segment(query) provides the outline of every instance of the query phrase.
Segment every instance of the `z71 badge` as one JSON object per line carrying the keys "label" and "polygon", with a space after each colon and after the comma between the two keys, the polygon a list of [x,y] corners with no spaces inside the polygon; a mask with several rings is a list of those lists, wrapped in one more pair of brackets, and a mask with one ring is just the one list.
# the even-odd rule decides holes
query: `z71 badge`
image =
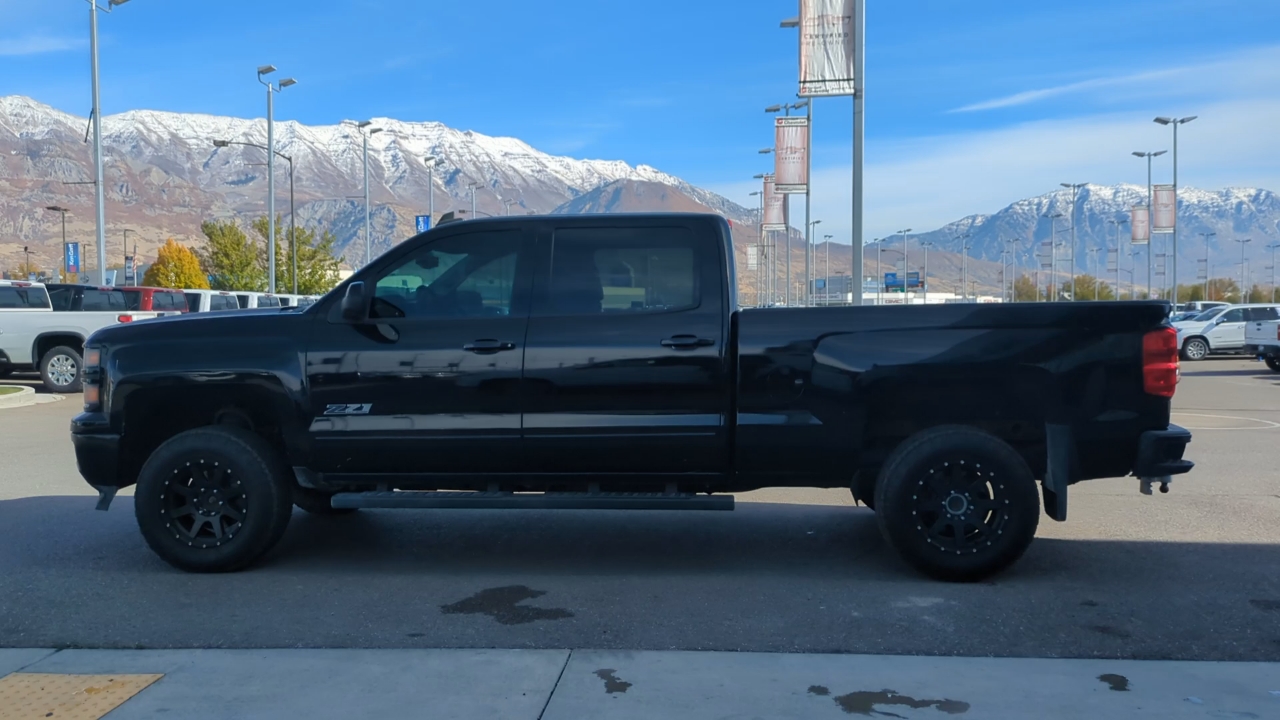
{"label": "z71 badge", "polygon": [[371,402],[364,404],[331,404],[327,405],[324,415],[328,416],[339,415],[366,415],[370,413],[372,406]]}

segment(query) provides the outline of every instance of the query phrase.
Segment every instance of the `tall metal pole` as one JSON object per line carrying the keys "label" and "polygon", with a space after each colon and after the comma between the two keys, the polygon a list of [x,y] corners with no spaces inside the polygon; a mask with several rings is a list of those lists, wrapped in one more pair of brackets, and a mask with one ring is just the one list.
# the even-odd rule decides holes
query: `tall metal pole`
{"label": "tall metal pole", "polygon": [[805,154],[806,158],[805,223],[805,233],[804,237],[805,249],[805,282],[803,300],[803,305],[807,307],[812,305],[811,290],[812,275],[811,256],[812,249],[810,220],[812,187],[811,163],[813,130],[812,115],[813,102],[811,98],[806,104],[808,129],[808,147]]}
{"label": "tall metal pole", "polygon": [[94,148],[95,179],[96,229],[96,240],[98,260],[95,276],[97,285],[105,285],[105,260],[106,256],[105,230],[106,226],[104,180],[99,83],[97,15],[98,9],[95,0],[90,0],[91,61],[92,129]]}
{"label": "tall metal pole", "polygon": [[[69,267],[67,263],[67,247],[66,224],[66,212],[64,209],[61,213],[62,239],[62,250],[64,270],[63,273],[64,278],[69,277]],[[99,284],[105,284],[105,277],[99,281]],[[29,257],[28,262],[27,273],[30,275]],[[83,257],[79,261],[83,266]],[[100,261],[99,265],[106,265]]]}
{"label": "tall metal pole", "polygon": [[824,237],[825,254],[824,252],[824,305],[830,305],[830,256],[831,234]]}
{"label": "tall metal pole", "polygon": [[1276,302],[1276,250],[1280,245],[1274,243],[1268,246],[1271,251],[1272,257],[1271,272],[1272,270],[1271,285],[1271,302]]}
{"label": "tall metal pole", "polygon": [[472,184],[470,188],[471,190],[471,215],[472,219],[476,219],[476,185]]}
{"label": "tall metal pole", "polygon": [[923,295],[923,304],[927,305],[928,293],[928,256],[929,248],[935,243],[929,242],[924,242],[920,244],[924,251],[924,260],[923,271],[921,280],[921,284]]}
{"label": "tall metal pole", "polygon": [[431,225],[433,228],[435,223],[434,214],[434,189],[433,174],[435,162],[433,160],[428,166],[429,201],[429,215],[431,218]]}
{"label": "tall metal pole", "polygon": [[[1152,184],[1152,166],[1153,154],[1147,153],[1148,167],[1148,203],[1147,207],[1148,211],[1148,234],[1146,250],[1147,260],[1147,299],[1151,299],[1152,281],[1152,270],[1153,264],[1152,259],[1153,249],[1154,233],[1150,230],[1154,223],[1153,191]],[[1176,192],[1175,194],[1175,206],[1176,204]]]}
{"label": "tall metal pole", "polygon": [[884,289],[882,269],[882,257],[883,244],[881,239],[877,239],[873,241],[876,245],[876,299],[875,304],[878,306],[882,304],[882,293]]}
{"label": "tall metal pole", "polygon": [[1245,260],[1245,245],[1251,241],[1251,237],[1242,239],[1237,238],[1236,240],[1240,245],[1241,250],[1240,301],[1242,303],[1248,302],[1247,295],[1246,265]]}
{"label": "tall metal pole", "polygon": [[290,197],[290,246],[292,258],[292,294],[298,295],[297,239],[296,230],[295,199],[294,188],[294,165],[291,157],[288,157],[289,169]]}
{"label": "tall metal pole", "polygon": [[[786,305],[790,307],[792,300],[792,291],[793,279],[791,263],[792,248],[791,244],[792,234],[792,227],[787,222],[785,232],[786,236],[785,247],[786,251],[785,266],[785,291]],[[790,195],[786,196],[787,209],[789,210]]]}
{"label": "tall metal pole", "polygon": [[268,82],[267,87],[267,157],[268,189],[267,207],[268,221],[268,293],[276,293],[276,227],[275,222],[274,149],[273,100],[273,86]]}
{"label": "tall metal pole", "polygon": [[[1177,210],[1178,204],[1177,200],[1178,188],[1178,127],[1182,121],[1181,120],[1173,122],[1173,154],[1172,158],[1173,168],[1174,203],[1174,225],[1172,237],[1172,253],[1173,303],[1177,303],[1177,247],[1178,233]],[[1242,295],[1244,291],[1242,287]]]}
{"label": "tall metal pole", "polygon": [[[865,0],[856,0],[854,24],[855,72],[855,92],[853,99],[852,240],[851,297],[853,306],[862,305],[862,281],[864,268],[863,223],[863,168],[865,78]],[[877,276],[877,284],[883,281]],[[877,292],[877,304],[880,297]]]}
{"label": "tall metal pole", "polygon": [[371,262],[371,226],[370,193],[368,156],[368,149],[369,133],[362,133],[363,157],[363,172],[365,219],[365,266]]}
{"label": "tall metal pole", "polygon": [[[1209,290],[1210,268],[1210,251],[1209,238],[1216,235],[1216,232],[1200,233],[1205,241],[1205,271],[1204,294],[1204,299],[1208,300]],[[1177,300],[1174,298],[1175,305]],[[1175,292],[1176,294],[1176,285]]]}
{"label": "tall metal pole", "polygon": [[909,271],[909,267],[907,245],[907,233],[913,231],[910,228],[898,231],[902,235],[903,243],[903,267],[901,280],[903,289],[904,307],[907,303],[907,289],[908,291],[907,279]]}

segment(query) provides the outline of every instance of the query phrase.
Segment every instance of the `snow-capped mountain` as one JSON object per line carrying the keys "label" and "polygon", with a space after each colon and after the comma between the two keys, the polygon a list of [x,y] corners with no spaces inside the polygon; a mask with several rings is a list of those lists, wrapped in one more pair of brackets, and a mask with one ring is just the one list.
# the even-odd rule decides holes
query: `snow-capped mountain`
{"label": "snow-capped mountain", "polygon": [[[1271,245],[1280,242],[1280,198],[1270,190],[1237,187],[1212,192],[1184,186],[1178,190],[1178,276],[1181,283],[1195,282],[1199,261],[1206,259],[1206,242],[1213,277],[1239,277],[1241,245],[1237,240],[1250,239],[1243,246],[1252,282],[1270,283]],[[1013,203],[993,215],[972,215],[930,232],[909,235],[910,247],[915,250],[919,242],[932,242],[937,249],[960,253],[961,243],[968,243],[970,257],[999,262],[1003,248],[1012,246],[1007,241],[1015,239],[1017,264],[1028,269],[1042,264],[1036,254],[1050,255],[1048,243],[1056,226],[1060,264],[1057,271],[1064,273],[1070,266],[1069,251],[1073,218],[1072,191],[1065,189]],[[1109,278],[1106,252],[1093,254],[1093,249],[1116,249],[1118,238],[1123,268],[1131,268],[1134,261],[1128,222],[1130,207],[1148,202],[1145,186],[1123,184],[1114,186],[1088,185],[1077,191],[1075,208],[1076,238],[1075,265],[1077,272],[1096,272],[1100,266]],[[1158,269],[1161,254],[1172,254],[1171,235],[1154,234],[1152,247]],[[1139,280],[1145,276],[1147,256],[1139,245],[1137,260]],[[885,239],[885,248],[901,248],[901,237]]]}
{"label": "snow-capped mountain", "polygon": [[[437,215],[451,209],[471,209],[473,189],[478,214],[549,212],[600,187],[619,181],[662,184],[734,219],[748,218],[751,211],[654,168],[620,161],[582,160],[546,154],[515,138],[492,137],[431,122],[406,122],[389,118],[374,118],[370,127],[381,130],[369,136],[369,165],[375,253],[413,234],[413,215],[426,214],[433,200]],[[251,145],[266,145],[266,120],[137,110],[103,117],[103,131],[110,256],[123,255],[122,228],[138,230],[145,248],[168,236],[196,239],[202,220],[230,216],[249,217],[265,213],[266,151]],[[91,146],[84,143],[88,119],[67,114],[23,96],[0,97],[0,226],[0,252],[14,253],[30,243],[39,247],[46,263],[55,258],[59,216],[43,209],[53,204],[70,208],[69,233],[86,240],[92,237],[93,203]],[[284,120],[274,125],[277,152],[292,159],[298,223],[318,224],[335,232],[343,251],[363,233],[363,136],[353,123],[315,127]],[[289,162],[277,159],[276,212],[287,217],[289,206]],[[358,264],[364,251],[362,239],[351,246]],[[230,147],[214,147],[214,140],[231,141]]]}

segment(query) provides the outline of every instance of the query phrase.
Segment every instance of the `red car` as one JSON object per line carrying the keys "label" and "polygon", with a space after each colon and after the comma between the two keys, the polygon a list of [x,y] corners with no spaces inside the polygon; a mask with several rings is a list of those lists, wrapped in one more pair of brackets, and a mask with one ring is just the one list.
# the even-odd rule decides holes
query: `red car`
{"label": "red car", "polygon": [[128,310],[167,313],[184,313],[188,311],[187,301],[183,292],[177,289],[148,287],[122,287]]}

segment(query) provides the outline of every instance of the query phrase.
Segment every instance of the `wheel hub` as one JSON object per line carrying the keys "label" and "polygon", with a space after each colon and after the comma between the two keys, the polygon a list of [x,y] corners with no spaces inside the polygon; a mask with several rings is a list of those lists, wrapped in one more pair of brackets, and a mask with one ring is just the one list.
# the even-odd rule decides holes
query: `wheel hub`
{"label": "wheel hub", "polygon": [[162,513],[165,517],[166,525],[177,540],[193,547],[208,548],[217,547],[230,540],[238,533],[245,519],[247,510],[247,497],[238,480],[233,478],[231,469],[216,460],[196,459],[174,469],[162,495]]}
{"label": "wheel hub", "polygon": [[948,513],[954,516],[959,515],[963,515],[968,512],[970,505],[969,499],[964,495],[953,491],[946,499],[943,504]]}
{"label": "wheel hub", "polygon": [[1008,521],[1008,505],[1002,480],[977,458],[957,458],[940,462],[928,470],[918,482],[913,500],[917,529],[931,545],[944,552],[972,554],[991,546]]}
{"label": "wheel hub", "polygon": [[74,381],[77,374],[77,369],[76,364],[73,359],[65,355],[58,355],[50,359],[47,370],[49,376],[57,385],[62,386],[69,385]]}

